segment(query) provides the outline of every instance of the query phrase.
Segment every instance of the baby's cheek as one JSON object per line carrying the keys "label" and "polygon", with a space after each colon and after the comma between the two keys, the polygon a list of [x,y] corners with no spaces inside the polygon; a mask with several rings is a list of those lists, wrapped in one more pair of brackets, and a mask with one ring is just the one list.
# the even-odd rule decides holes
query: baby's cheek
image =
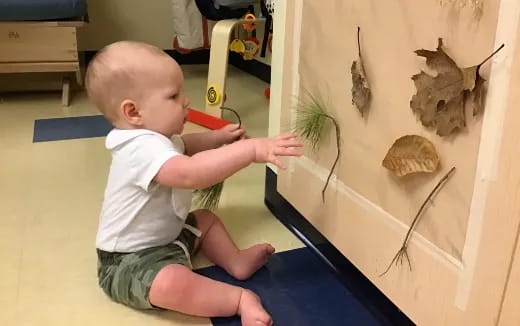
{"label": "baby's cheek", "polygon": [[185,98],[184,96],[183,106],[184,108],[188,108],[190,104],[190,99],[186,96]]}

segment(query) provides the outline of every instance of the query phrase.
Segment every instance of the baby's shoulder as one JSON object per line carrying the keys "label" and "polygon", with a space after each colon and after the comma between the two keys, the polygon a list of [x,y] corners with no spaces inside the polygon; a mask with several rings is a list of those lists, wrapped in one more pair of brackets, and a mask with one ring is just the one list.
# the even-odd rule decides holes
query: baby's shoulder
{"label": "baby's shoulder", "polygon": [[124,147],[147,146],[152,146],[155,144],[166,146],[171,146],[171,140],[166,137],[165,136],[151,130],[143,129],[114,129],[107,134],[106,143],[106,148],[110,150],[117,149]]}

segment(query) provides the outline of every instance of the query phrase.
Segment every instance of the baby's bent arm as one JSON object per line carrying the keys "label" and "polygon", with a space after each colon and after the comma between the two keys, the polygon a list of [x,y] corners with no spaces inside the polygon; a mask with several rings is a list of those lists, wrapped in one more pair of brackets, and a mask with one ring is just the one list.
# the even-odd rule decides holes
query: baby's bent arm
{"label": "baby's bent arm", "polygon": [[202,151],[213,149],[226,144],[232,143],[240,139],[244,138],[245,129],[238,124],[229,124],[220,129],[199,133],[186,134],[181,136],[185,145],[185,154],[190,156]]}
{"label": "baby's bent arm", "polygon": [[155,181],[163,185],[177,188],[194,189],[202,189],[220,182],[254,162],[256,156],[254,143],[249,140],[242,140],[229,145],[214,149],[200,152],[192,156],[178,155],[171,158],[164,163],[155,177]]}
{"label": "baby's bent arm", "polygon": [[215,131],[208,131],[204,132],[185,134],[181,136],[185,145],[185,154],[190,156],[200,152],[218,147],[220,144],[217,143],[217,137]]}

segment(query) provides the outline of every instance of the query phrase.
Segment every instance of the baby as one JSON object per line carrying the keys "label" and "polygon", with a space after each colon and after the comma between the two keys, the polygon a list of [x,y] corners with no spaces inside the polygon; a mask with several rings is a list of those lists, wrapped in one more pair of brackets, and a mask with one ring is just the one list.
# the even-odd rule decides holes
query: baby
{"label": "baby", "polygon": [[112,161],[104,197],[96,240],[99,284],[107,295],[115,301],[137,309],[169,309],[187,314],[209,317],[240,315],[243,325],[272,325],[272,320],[255,294],[245,289],[209,279],[193,272],[190,257],[200,249],[214,263],[236,278],[242,280],[247,279],[265,264],[275,249],[269,244],[259,244],[244,250],[238,249],[218,217],[207,209],[190,212],[192,190],[205,188],[220,182],[254,162],[261,163],[269,162],[285,169],[278,156],[301,156],[294,148],[303,146],[294,133],[271,138],[244,139],[245,130],[237,125],[229,125],[219,130],[181,135],[186,119],[189,100],[183,93],[183,74],[180,67],[172,58],[156,47],[142,43],[125,41],[112,44],[101,50],[90,63],[86,76],[86,86],[89,97],[115,128],[106,136],[106,147],[111,151]]}

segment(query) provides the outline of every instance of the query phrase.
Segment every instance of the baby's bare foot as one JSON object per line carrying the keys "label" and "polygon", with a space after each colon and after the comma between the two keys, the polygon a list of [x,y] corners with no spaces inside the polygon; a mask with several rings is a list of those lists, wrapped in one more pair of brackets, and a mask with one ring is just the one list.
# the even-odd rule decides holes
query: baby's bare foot
{"label": "baby's bare foot", "polygon": [[238,280],[243,280],[247,279],[253,275],[256,271],[266,264],[270,256],[274,253],[275,249],[269,244],[259,244],[244,250],[241,250],[237,253],[230,271],[227,271]]}
{"label": "baby's bare foot", "polygon": [[260,299],[257,295],[248,290],[243,290],[241,296],[238,309],[238,313],[241,317],[242,326],[270,326],[273,324],[272,320],[270,316],[265,310],[262,306]]}

